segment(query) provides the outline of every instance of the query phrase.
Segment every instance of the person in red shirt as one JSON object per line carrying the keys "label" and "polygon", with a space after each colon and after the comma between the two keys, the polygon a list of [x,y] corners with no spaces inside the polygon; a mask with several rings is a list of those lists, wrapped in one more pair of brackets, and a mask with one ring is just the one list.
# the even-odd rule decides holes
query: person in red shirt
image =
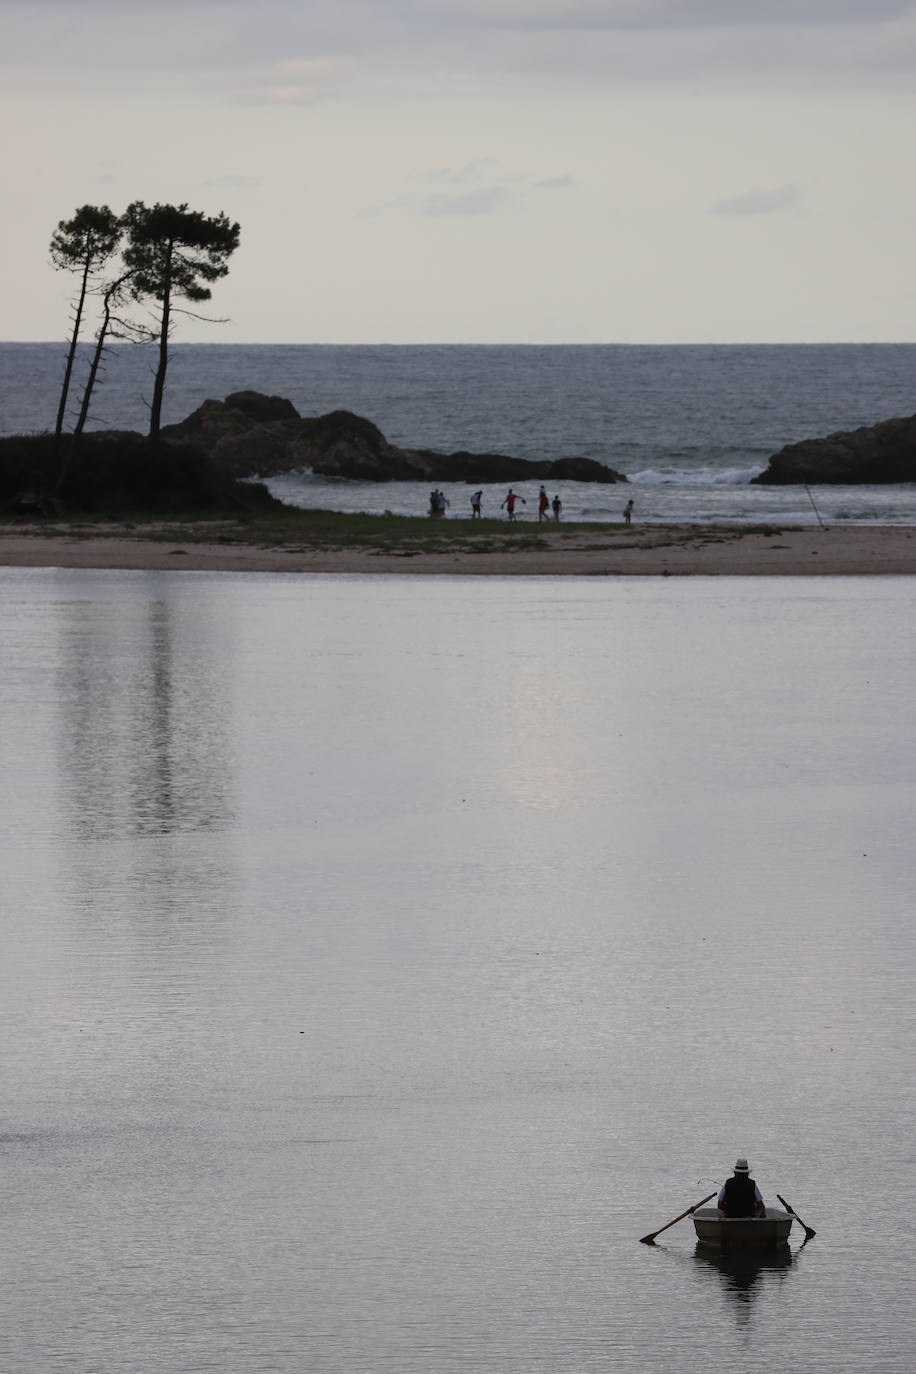
{"label": "person in red shirt", "polygon": [[506,506],[508,514],[508,519],[511,521],[515,520],[515,506],[517,501],[520,500],[522,504],[526,504],[525,498],[517,496],[517,495],[510,486],[507,496],[501,504],[500,509]]}

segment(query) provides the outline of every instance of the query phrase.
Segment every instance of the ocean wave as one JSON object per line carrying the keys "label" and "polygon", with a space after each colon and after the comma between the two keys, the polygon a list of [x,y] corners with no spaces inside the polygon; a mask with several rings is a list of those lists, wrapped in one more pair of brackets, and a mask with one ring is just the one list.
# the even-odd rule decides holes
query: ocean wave
{"label": "ocean wave", "polygon": [[726,468],[706,466],[686,469],[680,468],[665,469],[649,468],[627,474],[628,481],[634,485],[653,486],[669,485],[678,486],[740,486],[749,485],[752,479],[761,471],[761,467]]}

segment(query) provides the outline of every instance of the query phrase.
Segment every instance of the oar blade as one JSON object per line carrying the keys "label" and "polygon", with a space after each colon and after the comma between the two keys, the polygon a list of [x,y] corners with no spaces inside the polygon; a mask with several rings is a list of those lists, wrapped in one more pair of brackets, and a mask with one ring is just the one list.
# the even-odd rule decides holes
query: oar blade
{"label": "oar blade", "polygon": [[777,1199],[785,1209],[799,1224],[802,1228],[805,1234],[805,1243],[814,1238],[817,1233],[813,1228],[807,1226],[795,1210],[782,1196],[777,1193]]}
{"label": "oar blade", "polygon": [[696,1204],[690,1207],[655,1232],[649,1234],[641,1238],[639,1242],[649,1245],[653,1244],[656,1237],[664,1231],[668,1229],[686,1216],[690,1215],[706,1202],[708,1202],[716,1193],[710,1193],[709,1195]]}

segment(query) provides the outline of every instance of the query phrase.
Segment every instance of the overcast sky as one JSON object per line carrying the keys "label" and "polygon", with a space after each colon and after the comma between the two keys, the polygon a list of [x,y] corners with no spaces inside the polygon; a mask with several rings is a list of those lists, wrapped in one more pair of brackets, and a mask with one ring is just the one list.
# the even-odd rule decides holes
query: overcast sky
{"label": "overcast sky", "polygon": [[916,1],[892,0],[259,0],[0,0],[3,125],[4,339],[49,340],[65,335],[71,279],[49,267],[47,245],[56,224],[84,203],[179,202],[241,222],[241,245],[211,304],[225,326],[182,325],[178,338],[227,342],[752,342],[916,339],[914,139],[916,128]]}

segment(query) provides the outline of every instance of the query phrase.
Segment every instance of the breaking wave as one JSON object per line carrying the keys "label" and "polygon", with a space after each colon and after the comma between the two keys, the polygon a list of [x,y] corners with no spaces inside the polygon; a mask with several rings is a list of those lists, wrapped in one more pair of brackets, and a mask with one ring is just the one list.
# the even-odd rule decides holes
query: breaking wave
{"label": "breaking wave", "polygon": [[711,466],[684,468],[649,468],[628,473],[628,482],[642,486],[658,486],[665,485],[705,487],[710,486],[745,486],[764,469],[765,464],[751,467],[715,467]]}

